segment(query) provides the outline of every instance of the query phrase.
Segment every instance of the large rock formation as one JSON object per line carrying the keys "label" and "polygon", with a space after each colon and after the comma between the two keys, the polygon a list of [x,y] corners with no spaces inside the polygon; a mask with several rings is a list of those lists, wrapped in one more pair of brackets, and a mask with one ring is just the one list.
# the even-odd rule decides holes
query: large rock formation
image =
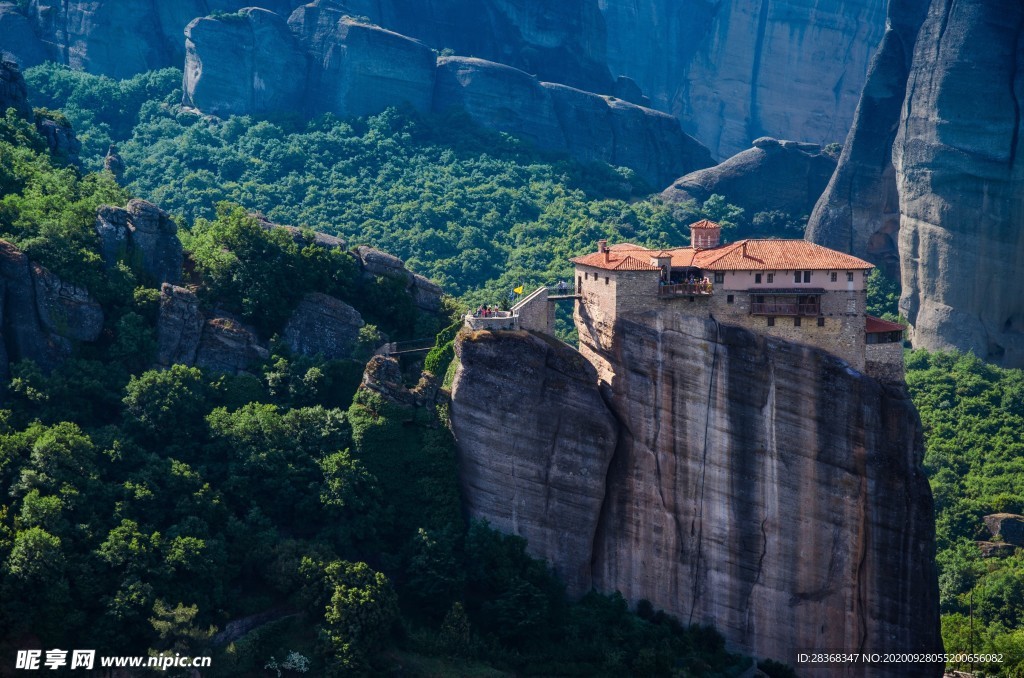
{"label": "large rock formation", "polygon": [[568,346],[524,332],[506,333],[479,332],[462,336],[455,344],[459,362],[452,388],[452,428],[460,453],[460,481],[470,517],[486,519],[497,529],[527,537],[529,550],[549,559],[573,595],[581,595],[592,588],[591,559],[601,508],[607,492],[605,479],[618,437],[618,424],[599,396],[595,370]]}
{"label": "large rock formation", "polygon": [[[764,134],[825,143],[840,139],[847,130],[870,56],[883,30],[884,0],[831,0],[810,5],[792,0],[721,2],[702,0],[565,0],[556,3],[526,0],[318,0],[317,7],[335,6],[338,11],[415,39],[438,52],[472,56],[508,65],[549,81],[606,94],[673,114],[718,157],[733,155]],[[0,49],[11,50],[24,68],[46,59],[119,78],[152,68],[181,65],[186,53],[181,33],[192,20],[216,12],[233,13],[253,3],[242,0],[205,0],[116,2],[112,0],[33,0],[24,11],[12,3],[0,3]],[[221,28],[222,37],[241,37],[241,43],[219,42],[246,67],[256,54],[239,52],[248,41],[243,32]],[[286,18],[293,10],[306,11],[301,0],[261,0],[255,5]],[[401,80],[416,61],[382,60],[381,67]],[[248,70],[229,87],[236,90],[260,89]],[[290,48],[281,40],[282,63],[288,62]],[[287,90],[281,83],[268,87],[271,95]],[[354,98],[385,94],[372,88]]]}
{"label": "large rock formation", "polygon": [[[112,0],[33,0],[24,11],[12,3],[0,3],[0,48],[11,52],[24,69],[48,59],[84,71],[125,79],[146,70],[182,65],[184,57],[183,29],[195,18],[215,12],[234,12],[253,3],[242,0],[142,0],[131,2]],[[257,5],[285,15],[299,4],[298,0],[260,0]]]}
{"label": "large rock formation", "polygon": [[293,312],[283,331],[283,339],[293,353],[311,356],[319,355],[328,360],[349,359],[358,345],[359,331],[365,324],[361,316],[354,308],[339,300],[321,293],[309,293],[302,299]]}
{"label": "large rock formation", "polygon": [[14,108],[20,116],[29,120],[32,116],[32,109],[28,102],[26,84],[18,66],[15,62],[0,58],[0,114],[5,114],[8,108]]}
{"label": "large rock formation", "polygon": [[892,144],[896,136],[916,39],[927,8],[925,1],[890,2],[887,27],[878,50],[872,60],[864,89],[836,171],[811,215],[806,234],[814,242],[864,258],[877,264],[892,278],[899,279],[899,256],[897,245],[900,216],[895,171],[892,162]]}
{"label": "large rock formation", "polygon": [[900,309],[911,325],[910,337],[915,346],[936,349],[957,348],[1008,366],[1024,367],[1024,199],[1024,163],[1021,104],[1024,99],[1024,6],[1014,0],[968,0],[952,3],[934,0],[918,37],[899,131],[892,150],[901,212],[899,243],[903,288]]}
{"label": "large rock formation", "polygon": [[[520,67],[543,78],[609,91],[613,81],[604,62],[604,24],[595,0],[566,0],[557,4],[501,0],[341,0],[334,4],[349,16],[359,17],[420,40],[437,50],[451,49],[460,54],[470,54]],[[239,0],[144,0],[128,3],[111,0],[35,0],[24,10],[9,2],[0,3],[0,48],[10,50],[24,68],[48,59],[90,72],[123,78],[148,69],[181,65],[184,55],[182,31],[193,19],[215,13],[232,13],[253,5],[285,17],[304,4],[302,0],[260,0],[256,3]]]}
{"label": "large rock formation", "polygon": [[807,235],[816,241],[872,259],[902,273],[903,292],[900,307],[912,326],[910,337],[915,346],[936,349],[957,348],[1008,366],[1024,366],[1024,236],[1018,227],[1024,206],[1020,145],[1022,80],[1024,9],[1016,2],[958,2],[903,0],[890,3],[890,26],[864,91],[855,127],[848,139],[836,175],[813,214]]}
{"label": "large rock formation", "polygon": [[217,18],[197,18],[185,28],[186,57],[184,78],[185,104],[201,108],[204,112],[225,117],[232,114],[279,112],[295,108],[304,95],[303,76],[306,70],[306,56],[296,43],[285,20],[273,12],[256,8],[248,8],[238,13]]}
{"label": "large rock formation", "polygon": [[422,43],[390,31],[351,19],[339,8],[328,2],[317,2],[297,9],[287,22],[310,57],[310,68],[306,89],[308,96],[307,105],[311,113],[331,112],[344,116],[358,116],[378,113],[389,106],[407,104],[422,112],[430,111],[433,93],[436,56],[432,50]]}
{"label": "large rock formation", "polygon": [[836,160],[816,145],[763,137],[754,141],[753,147],[734,156],[716,166],[691,173],[681,177],[661,193],[662,198],[671,202],[694,200],[700,205],[714,194],[724,195],[730,203],[743,207],[747,218],[753,218],[758,212],[781,211],[797,217],[809,214],[828,183],[836,167]]}
{"label": "large rock formation", "polygon": [[[857,652],[941,651],[934,561],[934,530],[931,494],[921,464],[923,449],[920,422],[906,393],[859,374],[827,353],[698,318],[675,315],[661,319],[621,320],[599,343],[581,327],[581,354],[593,365],[553,368],[543,361],[560,350],[537,347],[541,339],[514,335],[461,337],[456,349],[462,361],[452,396],[452,419],[464,471],[463,494],[473,513],[529,538],[533,553],[548,558],[577,582],[591,581],[599,591],[621,591],[630,602],[646,599],[688,623],[712,623],[734,648],[792,664],[798,648],[844,648]],[[858,665],[843,675],[903,676],[908,667]],[[575,529],[579,533],[569,550],[549,537]],[[600,472],[608,439],[617,440],[605,477]],[[918,665],[915,675],[941,675],[941,665]],[[582,448],[590,464],[585,475],[575,461]],[[594,367],[604,400],[594,399]],[[800,675],[833,675],[832,670],[816,673],[801,665]],[[546,511],[554,500],[572,510]]]}
{"label": "large rock formation", "polygon": [[183,260],[183,250],[177,235],[177,226],[167,213],[152,203],[139,199],[131,199],[125,208],[103,205],[97,211],[95,229],[100,241],[101,254],[106,265],[112,267],[121,261],[137,264],[152,284],[177,283],[181,276]]}
{"label": "large rock formation", "polygon": [[823,143],[843,140],[848,130],[869,62],[884,28],[885,0],[830,0],[810,3],[793,0],[710,2],[706,0],[599,0],[607,28],[607,62],[611,72],[632,77],[658,110],[668,111],[682,120],[686,131],[708,146],[716,157],[728,157],[748,147],[754,139],[766,135]]}
{"label": "large rock formation", "polygon": [[[659,186],[688,171],[712,165],[710,153],[683,132],[673,117],[619,99],[545,82],[522,70],[480,58],[442,56],[439,60],[426,44],[350,18],[339,5],[323,0],[299,8],[289,17],[287,30],[282,18],[263,10],[247,9],[235,15],[197,19],[188,26],[184,104],[214,115],[251,114],[333,113],[344,117],[375,114],[390,106],[409,106],[420,111],[461,110],[481,126],[520,136],[540,150],[564,152],[585,161],[600,161],[632,168],[652,185]],[[644,99],[624,82],[618,87],[637,100]]]}
{"label": "large rock formation", "polygon": [[33,360],[43,371],[49,371],[71,355],[76,344],[98,340],[103,327],[104,315],[101,307],[84,288],[64,282],[51,272],[28,259],[25,254],[9,243],[0,239],[0,354],[0,376],[7,377],[8,363],[23,360]]}
{"label": "large rock formation", "polygon": [[7,56],[23,68],[28,68],[39,64],[46,60],[48,56],[43,44],[36,32],[35,27],[29,18],[18,5],[12,2],[0,2],[0,56]]}

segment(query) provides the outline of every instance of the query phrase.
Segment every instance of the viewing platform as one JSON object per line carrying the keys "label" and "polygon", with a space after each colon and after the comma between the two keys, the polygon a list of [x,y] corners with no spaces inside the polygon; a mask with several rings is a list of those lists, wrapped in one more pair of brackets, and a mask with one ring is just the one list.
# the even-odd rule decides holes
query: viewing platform
{"label": "viewing platform", "polygon": [[694,283],[669,284],[659,285],[658,292],[659,296],[667,297],[682,296],[709,296],[713,294],[713,284],[709,282],[696,282]]}
{"label": "viewing platform", "polygon": [[502,330],[512,330],[519,329],[519,319],[518,314],[511,311],[499,311],[494,312],[489,315],[478,315],[475,313],[468,313],[464,318],[465,323],[468,328],[475,330],[487,330],[491,331]]}

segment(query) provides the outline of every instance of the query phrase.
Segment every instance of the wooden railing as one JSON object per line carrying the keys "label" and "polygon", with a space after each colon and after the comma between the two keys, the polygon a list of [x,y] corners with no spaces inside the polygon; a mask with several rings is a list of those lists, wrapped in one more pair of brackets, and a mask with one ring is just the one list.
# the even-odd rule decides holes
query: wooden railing
{"label": "wooden railing", "polygon": [[781,316],[818,316],[820,308],[818,304],[804,304],[777,302],[760,303],[754,302],[751,305],[751,314],[758,315]]}
{"label": "wooden railing", "polygon": [[699,283],[687,283],[667,285],[659,285],[659,296],[678,296],[711,295],[713,292],[713,284],[701,282]]}

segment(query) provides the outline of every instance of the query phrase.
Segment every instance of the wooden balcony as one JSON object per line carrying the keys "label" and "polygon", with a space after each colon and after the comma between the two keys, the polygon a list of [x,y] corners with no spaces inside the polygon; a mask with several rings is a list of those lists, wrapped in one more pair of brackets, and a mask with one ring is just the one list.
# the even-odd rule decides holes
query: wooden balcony
{"label": "wooden balcony", "polygon": [[782,316],[818,316],[820,313],[820,305],[816,303],[811,304],[803,303],[793,303],[773,301],[763,303],[751,302],[751,315]]}

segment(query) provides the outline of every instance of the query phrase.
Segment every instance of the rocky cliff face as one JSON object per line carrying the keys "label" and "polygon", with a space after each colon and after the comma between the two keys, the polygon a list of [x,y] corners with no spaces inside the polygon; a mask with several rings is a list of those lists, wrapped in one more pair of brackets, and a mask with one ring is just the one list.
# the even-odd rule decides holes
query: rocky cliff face
{"label": "rocky cliff face", "polygon": [[687,132],[709,147],[716,157],[727,157],[746,149],[754,139],[767,135],[825,144],[845,138],[872,54],[883,32],[885,15],[885,0],[832,0],[810,3],[791,0],[743,0],[735,2],[652,0],[599,0],[606,25],[608,66],[613,74],[624,74],[636,81],[655,107],[679,117]]}
{"label": "rocky cliff face", "polygon": [[[501,0],[340,0],[334,4],[347,15],[359,17],[420,40],[438,50],[447,49],[509,64],[546,78],[609,92],[613,82],[604,63],[604,24],[596,3],[591,0],[568,0],[555,4]],[[0,2],[0,25],[4,48],[15,54],[23,68],[48,59],[91,72],[122,78],[149,69],[181,65],[186,52],[181,33],[192,20],[216,12],[232,13],[253,5],[285,17],[303,4],[302,0],[203,0],[119,2],[114,0],[33,0],[25,11],[12,2]]]}
{"label": "rocky cliff face", "polygon": [[[617,99],[546,82],[518,68],[474,57],[437,57],[425,43],[350,18],[341,6],[322,0],[296,9],[287,22],[270,12],[250,8],[230,17],[196,19],[188,27],[184,103],[207,113],[267,115],[303,111],[309,114],[329,112],[344,116],[372,115],[389,106],[410,106],[419,111],[463,110],[479,125],[521,136],[539,149],[566,152],[585,161],[599,161],[630,167],[654,186],[664,185],[682,173],[713,164],[707,149],[685,134],[672,116]],[[636,99],[643,99],[634,91],[626,93]]]}
{"label": "rocky cliff face", "polygon": [[970,349],[983,358],[1009,366],[1024,366],[1024,245],[1024,236],[1019,228],[1022,208],[1022,169],[1019,161],[1022,44],[1023,9],[1015,2],[961,2],[901,0],[890,3],[890,25],[864,91],[856,121],[831,184],[813,213],[807,235],[819,243],[843,249],[885,265],[890,273],[901,272],[904,291],[900,309],[912,325],[911,339],[918,347]]}
{"label": "rocky cliff face", "polygon": [[836,168],[836,159],[822,151],[818,145],[762,137],[754,141],[753,147],[734,156],[716,166],[691,173],[679,178],[661,194],[662,198],[671,202],[694,200],[701,204],[713,194],[723,195],[730,202],[743,208],[748,219],[760,212],[779,210],[795,216],[809,215]]}
{"label": "rocky cliff face", "polygon": [[26,85],[16,62],[0,59],[0,112],[5,113],[8,108],[14,108],[20,116],[28,119],[32,119],[32,109],[28,102]]}
{"label": "rocky cliff face", "polygon": [[917,35],[927,10],[927,2],[890,2],[887,27],[878,50],[872,60],[867,79],[837,170],[815,208],[808,223],[807,237],[816,242],[869,260],[880,266],[892,278],[899,279],[899,253],[897,247],[900,213],[895,170],[892,163],[892,144],[896,135]]}
{"label": "rocky cliff face", "polygon": [[[581,330],[581,354],[590,362],[569,376],[543,363],[535,338],[462,337],[457,349],[462,363],[452,395],[452,420],[464,469],[463,495],[474,513],[530,538],[530,547],[568,573],[588,562],[590,580],[599,591],[619,591],[634,603],[643,597],[686,622],[714,624],[732,647],[792,664],[796,648],[847,648],[870,652],[892,650],[939,651],[937,587],[934,572],[934,529],[930,490],[920,466],[923,450],[919,420],[905,392],[879,385],[826,353],[717,324],[712,320],[677,316],[647,323],[622,321],[599,342]],[[545,536],[581,525],[571,557]],[[859,667],[845,675],[905,675],[906,667]],[[580,453],[593,465],[585,471],[574,462]],[[565,510],[546,512],[555,495]],[[603,399],[594,399],[594,368]],[[520,381],[520,364],[529,378]]]}
{"label": "rocky cliff face", "polygon": [[77,343],[97,340],[103,328],[104,315],[101,307],[84,288],[66,283],[46,269],[31,261],[10,243],[0,240],[0,353],[0,376],[7,377],[9,361],[32,360],[44,371],[51,370],[68,357]]}
{"label": "rocky cliff face", "polygon": [[594,369],[576,352],[558,342],[527,333],[478,332],[461,337],[456,343],[458,366],[452,388],[452,428],[460,453],[460,480],[470,517],[486,519],[497,529],[526,537],[531,551],[551,562],[574,595],[581,595],[592,588],[591,559],[601,508],[607,494],[606,475],[620,430],[617,422],[600,397]]}
{"label": "rocky cliff face", "polygon": [[113,267],[120,261],[137,263],[153,285],[166,282],[175,283],[180,281],[184,256],[182,247],[177,235],[177,226],[167,213],[151,203],[140,199],[131,199],[125,208],[103,205],[97,211],[95,229],[100,241],[101,253],[106,267]]}
{"label": "rocky cliff face", "polygon": [[911,338],[915,346],[930,348],[957,348],[1009,366],[1024,367],[1024,181],[1021,104],[1024,95],[1024,6],[1012,0],[951,2],[933,1],[917,40],[899,131],[892,150],[901,215],[899,246],[904,291],[899,307],[912,325]]}

